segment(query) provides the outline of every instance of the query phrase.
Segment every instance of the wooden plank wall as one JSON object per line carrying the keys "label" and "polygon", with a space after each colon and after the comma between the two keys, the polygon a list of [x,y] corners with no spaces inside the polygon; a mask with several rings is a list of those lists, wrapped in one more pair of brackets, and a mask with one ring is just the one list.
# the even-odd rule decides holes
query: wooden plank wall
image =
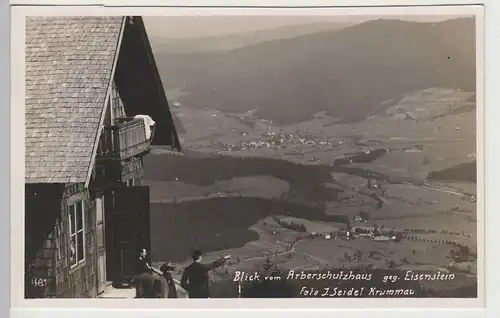
{"label": "wooden plank wall", "polygon": [[60,202],[62,187],[57,185],[37,184],[26,184],[25,190],[25,298],[47,298],[55,296],[54,250],[53,245],[53,230],[55,221],[60,213]]}
{"label": "wooden plank wall", "polygon": [[[64,191],[63,198],[61,202],[61,216],[57,223],[54,235],[55,238],[54,243],[56,251],[56,296],[62,298],[84,298],[97,296],[97,279],[96,275],[97,269],[95,221],[96,213],[95,214],[96,205],[94,200],[91,200],[88,190],[84,189],[83,184],[73,184],[67,186]],[[70,268],[69,239],[69,206],[73,201],[84,198],[85,220],[85,244],[86,248],[85,257],[85,262],[73,269]]]}
{"label": "wooden plank wall", "polygon": [[[51,231],[45,235],[41,248],[37,249],[35,259],[31,261],[31,269],[26,282],[27,290],[31,282],[31,278],[49,278],[45,288],[30,289],[31,293],[28,297],[35,297],[46,298],[50,297],[65,298],[85,298],[97,296],[97,284],[96,217],[96,204],[82,183],[68,185],[64,188],[59,205],[55,204],[53,210],[60,208],[59,212],[54,211],[55,215]],[[85,235],[86,247],[85,262],[75,268],[71,269],[70,264],[69,221],[69,205],[84,198],[85,206]],[[138,186],[142,183],[143,173],[142,160],[138,157],[130,161],[122,163],[122,181],[134,177]]]}
{"label": "wooden plank wall", "polygon": [[42,247],[37,251],[35,259],[31,266],[29,273],[25,276],[26,280],[25,285],[25,298],[51,298],[55,296],[55,279],[53,267],[54,263],[54,251],[52,247],[52,235],[49,235],[44,241]]}
{"label": "wooden plank wall", "polygon": [[[97,296],[97,287],[96,214],[96,204],[82,183],[67,185],[57,193],[57,189],[44,186],[37,188],[39,196],[47,197],[50,192],[50,200],[55,201],[49,208],[50,201],[41,206],[38,201],[34,201],[28,209],[34,210],[29,215],[44,214],[46,220],[47,230],[40,229],[40,221],[33,221],[26,229],[27,233],[32,233],[31,238],[36,241],[36,253],[28,257],[27,262],[31,264],[26,276],[26,297],[33,298],[47,298],[51,297],[64,298],[84,298]],[[69,205],[80,199],[84,199],[85,205],[85,226],[86,254],[84,263],[75,268],[70,269],[69,217]],[[134,177],[136,185],[141,185],[144,173],[141,158],[134,158],[129,161],[120,163],[121,168],[122,182]],[[31,288],[33,278],[47,278],[47,286],[43,288]],[[53,220],[49,215],[47,210],[53,211]]]}

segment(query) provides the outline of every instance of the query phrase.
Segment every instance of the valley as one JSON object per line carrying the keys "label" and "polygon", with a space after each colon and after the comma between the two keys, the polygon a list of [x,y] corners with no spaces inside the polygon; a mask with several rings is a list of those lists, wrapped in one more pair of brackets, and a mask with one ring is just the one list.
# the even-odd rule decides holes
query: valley
{"label": "valley", "polygon": [[[213,272],[212,279],[216,297],[235,297],[236,283],[230,281],[236,271],[259,271],[267,261],[284,270],[366,269],[431,271],[457,274],[449,285],[425,283],[441,295],[457,293],[464,297],[475,297],[479,217],[476,204],[481,194],[477,192],[476,103],[473,51],[469,19],[456,19],[443,22],[426,24],[391,20],[376,20],[352,26],[260,42],[250,40],[240,47],[219,47],[190,53],[168,50],[157,52],[162,58],[158,66],[164,74],[174,117],[182,127],[179,135],[184,149],[181,155],[156,146],[145,159],[145,184],[151,187],[152,257],[154,262],[175,261],[177,277],[189,262],[189,252],[195,248],[204,250],[206,262],[231,253],[232,260]],[[361,34],[371,34],[367,43]]]}

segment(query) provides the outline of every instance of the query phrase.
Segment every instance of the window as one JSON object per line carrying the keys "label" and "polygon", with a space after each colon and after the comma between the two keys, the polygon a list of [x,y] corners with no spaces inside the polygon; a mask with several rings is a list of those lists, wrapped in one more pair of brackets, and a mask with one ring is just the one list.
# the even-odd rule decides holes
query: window
{"label": "window", "polygon": [[130,178],[132,179],[128,179],[126,182],[126,185],[129,187],[133,187],[135,185],[135,181],[134,178]]}
{"label": "window", "polygon": [[71,267],[77,266],[82,263],[85,259],[85,246],[84,239],[85,241],[84,210],[84,201],[79,201],[74,204],[70,205],[69,210],[69,224],[70,246],[70,263]]}

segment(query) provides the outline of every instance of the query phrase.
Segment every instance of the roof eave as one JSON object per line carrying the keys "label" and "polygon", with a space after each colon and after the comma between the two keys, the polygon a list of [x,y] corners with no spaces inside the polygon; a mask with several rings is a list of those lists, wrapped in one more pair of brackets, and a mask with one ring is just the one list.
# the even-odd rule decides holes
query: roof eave
{"label": "roof eave", "polygon": [[87,172],[86,180],[83,187],[88,188],[93,172],[96,159],[97,151],[100,140],[101,132],[104,125],[104,121],[107,110],[112,89],[113,85],[114,75],[116,68],[120,51],[121,44],[125,27],[126,17],[123,17],[120,31],[114,56],[113,65],[111,71],[110,79],[108,85],[106,96],[102,110],[100,116],[100,120],[99,124],[94,141],[94,145],[90,162]]}

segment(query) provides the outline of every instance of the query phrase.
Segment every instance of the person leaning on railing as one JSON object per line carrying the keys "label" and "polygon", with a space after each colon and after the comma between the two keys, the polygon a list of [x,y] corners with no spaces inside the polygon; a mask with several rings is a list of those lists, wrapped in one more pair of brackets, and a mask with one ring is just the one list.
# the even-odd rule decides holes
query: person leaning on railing
{"label": "person leaning on railing", "polygon": [[155,289],[158,284],[157,279],[153,276],[153,272],[161,276],[163,273],[149,264],[147,260],[147,252],[145,249],[141,249],[139,252],[138,258],[136,259],[135,270],[136,275],[135,276],[136,298],[153,298],[157,297],[155,294]]}

